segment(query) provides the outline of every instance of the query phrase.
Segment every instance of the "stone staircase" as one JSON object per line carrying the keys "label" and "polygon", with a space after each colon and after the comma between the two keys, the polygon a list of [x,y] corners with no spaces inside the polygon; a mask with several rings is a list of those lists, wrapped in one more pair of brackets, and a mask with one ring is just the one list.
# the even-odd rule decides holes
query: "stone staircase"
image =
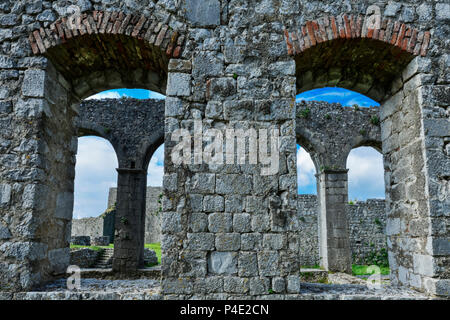
{"label": "stone staircase", "polygon": [[95,264],[94,267],[94,268],[99,269],[105,269],[112,268],[112,258],[114,253],[114,249],[112,248],[106,248],[108,249],[103,249],[99,254]]}

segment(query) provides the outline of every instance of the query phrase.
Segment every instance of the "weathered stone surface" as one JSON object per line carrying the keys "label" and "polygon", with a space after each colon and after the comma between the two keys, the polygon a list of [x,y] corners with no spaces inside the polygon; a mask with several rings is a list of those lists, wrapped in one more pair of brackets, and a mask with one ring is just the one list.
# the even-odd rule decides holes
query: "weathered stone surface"
{"label": "weathered stone surface", "polygon": [[[448,59],[446,41],[447,3],[405,0],[373,2],[367,1],[338,3],[330,1],[314,2],[301,0],[265,1],[255,4],[248,1],[109,1],[80,1],[76,3],[83,15],[78,19],[75,2],[42,0],[28,3],[5,1],[0,5],[0,54],[10,59],[2,59],[0,72],[2,112],[0,116],[0,184],[11,186],[10,196],[0,204],[1,223],[9,227],[12,237],[0,244],[5,251],[0,260],[0,285],[15,291],[27,290],[52,278],[52,273],[66,265],[64,249],[70,240],[69,193],[73,193],[74,161],[77,135],[95,134],[112,141],[119,160],[115,270],[134,270],[143,264],[146,170],[149,158],[157,146],[166,141],[165,174],[178,177],[165,185],[161,211],[181,215],[180,232],[163,233],[165,253],[163,264],[162,293],[169,298],[201,298],[210,297],[198,280],[208,278],[205,256],[216,250],[216,233],[207,233],[200,222],[196,232],[190,225],[192,213],[209,215],[209,201],[203,204],[204,195],[223,196],[227,214],[251,214],[251,229],[230,230],[241,237],[241,249],[257,254],[259,277],[266,273],[269,286],[279,279],[297,275],[295,246],[302,232],[296,217],[296,142],[309,150],[315,163],[319,179],[321,223],[330,225],[321,241],[327,247],[324,265],[348,266],[350,243],[346,229],[346,159],[350,149],[360,146],[373,146],[382,151],[386,176],[388,245],[393,283],[412,287],[432,293],[445,291],[448,275],[446,249],[437,240],[449,238],[445,231],[448,196],[448,134],[444,131],[447,119]],[[174,165],[169,157],[174,147],[169,135],[177,128],[191,128],[192,120],[206,117],[203,126],[223,129],[239,127],[266,128],[272,126],[280,129],[280,167],[267,187],[261,187],[257,177],[263,165]],[[88,112],[89,117],[101,114],[82,131],[76,120],[85,115],[76,102],[102,90],[121,87],[150,89],[182,100],[182,108],[172,105],[160,126],[142,126],[152,122],[146,113],[132,108],[132,112]],[[317,103],[315,110],[306,104],[295,105],[295,93],[326,86],[350,88],[382,103],[381,110],[344,108]],[[235,276],[217,287],[211,297],[227,299],[241,297],[249,292],[243,277]],[[42,258],[29,264],[10,243],[23,244],[26,236],[43,242]],[[289,237],[280,249],[278,242],[263,235],[288,233]],[[417,55],[429,60],[421,69],[415,67],[413,60]],[[285,299],[285,293],[269,295],[265,292],[255,297]],[[114,128],[106,126],[108,116],[117,118]],[[164,118],[164,109],[153,109],[153,116]],[[79,298],[92,300],[102,295],[84,294]],[[267,264],[278,259],[277,274]],[[144,128],[136,139],[130,133]],[[432,259],[433,268],[420,260]],[[30,294],[29,298],[43,298],[41,294]],[[115,298],[117,294],[105,294],[104,298]]]}
{"label": "weathered stone surface", "polygon": [[216,235],[215,244],[216,250],[221,251],[235,251],[239,250],[241,245],[240,238],[240,234],[236,233],[219,233],[217,234]]}
{"label": "weathered stone surface", "polygon": [[220,24],[220,2],[217,0],[191,0],[193,1],[183,2],[183,9],[185,13],[186,18],[191,22],[193,26],[215,26]]}
{"label": "weathered stone surface", "polygon": [[232,230],[233,222],[233,217],[231,214],[227,213],[214,213],[209,215],[208,216],[208,228],[210,232],[220,233],[229,232]]}
{"label": "weathered stone surface", "polygon": [[75,265],[81,268],[90,268],[94,267],[94,266],[99,254],[99,251],[97,251],[87,248],[82,248],[84,249],[75,250],[71,250],[70,253],[70,265]]}
{"label": "weathered stone surface", "polygon": [[238,271],[238,254],[235,252],[211,252],[208,258],[208,269],[210,273],[217,274],[236,274]]}
{"label": "weathered stone surface", "polygon": [[78,236],[76,235],[71,237],[70,243],[74,245],[89,246],[91,245],[91,237],[89,236]]}
{"label": "weathered stone surface", "polygon": [[30,69],[25,71],[24,79],[22,86],[22,93],[24,96],[41,98],[44,97],[45,80],[46,74],[44,70]]}

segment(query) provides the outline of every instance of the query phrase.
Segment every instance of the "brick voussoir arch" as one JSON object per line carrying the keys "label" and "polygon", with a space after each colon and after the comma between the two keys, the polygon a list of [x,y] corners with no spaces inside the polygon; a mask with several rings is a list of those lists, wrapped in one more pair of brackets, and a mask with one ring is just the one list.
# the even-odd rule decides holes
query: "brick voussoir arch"
{"label": "brick voussoir arch", "polygon": [[185,40],[185,36],[178,31],[171,29],[169,25],[162,22],[157,18],[152,16],[125,14],[123,12],[111,11],[93,11],[70,18],[64,17],[54,22],[47,27],[36,30],[29,34],[29,41],[34,54],[45,54],[51,48],[65,43],[70,39],[80,36],[98,34],[123,35],[129,36],[144,41],[148,44],[161,48],[169,58],[177,58],[181,56]]}
{"label": "brick voussoir arch", "polygon": [[303,53],[304,51],[321,43],[338,39],[359,39],[364,38],[378,40],[399,48],[401,50],[417,56],[425,56],[430,42],[430,31],[421,31],[409,25],[390,19],[384,18],[377,24],[378,28],[369,28],[368,20],[369,16],[343,14],[336,16],[325,16],[316,20],[308,21],[296,31],[288,31],[285,27],[284,32],[287,47],[289,55],[297,55]]}

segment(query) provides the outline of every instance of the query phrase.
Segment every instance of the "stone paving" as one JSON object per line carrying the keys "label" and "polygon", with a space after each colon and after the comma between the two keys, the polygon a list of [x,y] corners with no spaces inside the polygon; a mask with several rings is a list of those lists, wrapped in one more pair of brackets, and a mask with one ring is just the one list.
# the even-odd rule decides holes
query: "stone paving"
{"label": "stone paving", "polygon": [[[0,300],[13,299],[36,300],[164,300],[162,293],[159,280],[146,278],[136,279],[121,279],[111,280],[87,278],[81,280],[80,290],[67,290],[67,278],[61,278],[33,292],[10,294],[6,293],[0,294]],[[302,282],[299,294],[282,295],[274,294],[266,296],[256,297],[249,295],[236,297],[240,299],[274,299],[323,300],[429,300],[434,298],[408,288],[391,286],[385,283],[378,289],[368,288],[364,280],[341,273],[330,274],[330,284]],[[195,296],[182,296],[178,298],[197,300],[203,298]],[[168,295],[166,299],[177,298]],[[214,299],[212,295],[206,299]]]}

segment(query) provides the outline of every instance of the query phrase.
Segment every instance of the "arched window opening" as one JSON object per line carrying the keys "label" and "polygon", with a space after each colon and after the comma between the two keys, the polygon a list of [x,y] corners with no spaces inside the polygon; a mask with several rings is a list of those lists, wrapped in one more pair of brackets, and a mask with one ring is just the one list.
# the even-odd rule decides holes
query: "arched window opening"
{"label": "arched window opening", "polygon": [[107,140],[96,136],[85,136],[78,138],[78,151],[76,157],[74,192],[74,202],[73,217],[71,227],[71,250],[70,263],[82,268],[103,267],[99,262],[99,252],[98,247],[104,247],[105,255],[112,254],[113,239],[114,231],[115,209],[114,205],[110,205],[111,199],[110,190],[115,189],[117,185],[117,173],[116,169],[118,165],[117,157],[114,148]]}
{"label": "arched window opening", "polygon": [[373,148],[371,147],[359,147],[351,151],[347,159],[348,177],[348,188],[349,200],[353,199],[357,200],[365,200],[373,198],[380,199],[385,199],[384,172],[382,154]]}
{"label": "arched window opening", "polygon": [[[117,187],[118,173],[116,169],[120,167],[120,151],[117,155],[111,143],[116,147],[118,135],[128,134],[132,136],[133,132],[123,132],[115,133],[113,128],[102,122],[96,123],[93,118],[94,123],[90,123],[87,128],[84,127],[85,123],[80,123],[79,134],[84,136],[79,138],[76,167],[74,201],[71,244],[72,252],[71,256],[78,266],[85,268],[110,268],[112,264],[116,226]],[[161,204],[163,168],[164,162],[164,148],[162,144],[154,153],[147,170],[148,174],[147,183],[149,189],[154,188],[158,191],[146,195],[146,206],[156,209],[150,213],[159,215]],[[100,92],[86,98],[85,100],[124,99],[151,99],[164,100],[165,96],[156,92],[143,89],[131,89],[123,88]],[[158,248],[148,244],[145,245],[157,252],[158,256],[146,250],[144,254],[144,262],[154,264],[160,263],[160,256],[159,241],[155,241]],[[156,226],[157,230],[153,229],[154,221],[149,221],[147,208],[146,226],[145,230],[152,229],[148,234],[155,232],[159,235],[160,231],[159,216]],[[76,249],[89,249],[90,253],[84,256],[80,254],[81,259],[77,259]],[[136,168],[137,162],[131,158],[130,169]],[[136,154],[136,159],[142,166],[142,154]],[[92,251],[98,251],[99,246],[104,253],[102,257]],[[123,144],[119,149],[131,147]]]}
{"label": "arched window opening", "polygon": [[381,153],[371,147],[360,147],[352,150],[347,159],[349,204],[347,208],[347,217],[349,222],[350,246],[352,257],[352,270],[354,274],[363,277],[367,277],[368,267],[374,265],[380,268],[381,275],[386,277],[389,273],[389,266],[387,250],[386,234],[385,193],[383,160]]}

